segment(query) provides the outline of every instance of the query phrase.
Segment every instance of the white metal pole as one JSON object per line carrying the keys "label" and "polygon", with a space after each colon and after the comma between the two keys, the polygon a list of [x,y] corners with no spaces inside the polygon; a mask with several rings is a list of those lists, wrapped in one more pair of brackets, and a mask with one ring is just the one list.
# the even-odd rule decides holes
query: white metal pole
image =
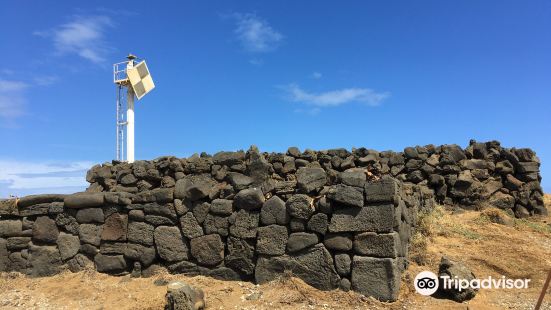
{"label": "white metal pole", "polygon": [[127,160],[130,164],[134,162],[134,93],[131,87],[128,87],[127,100]]}

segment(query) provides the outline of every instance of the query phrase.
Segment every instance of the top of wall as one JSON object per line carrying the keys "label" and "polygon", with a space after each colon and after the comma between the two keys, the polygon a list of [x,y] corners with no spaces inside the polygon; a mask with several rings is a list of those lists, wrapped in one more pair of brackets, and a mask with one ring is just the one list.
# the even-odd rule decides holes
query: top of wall
{"label": "top of wall", "polygon": [[[390,175],[404,182],[411,182],[433,191],[438,201],[448,204],[472,205],[491,200],[498,207],[509,210],[520,217],[546,212],[543,206],[543,192],[540,185],[541,177],[539,171],[540,161],[533,150],[526,148],[503,148],[497,140],[481,143],[472,140],[465,149],[455,144],[438,146],[430,145],[405,148],[403,152],[379,151],[363,148],[355,148],[350,151],[342,148],[319,151],[307,150],[301,151],[295,147],[290,147],[286,153],[261,153],[253,145],[248,151],[220,152],[213,155],[203,153],[184,158],[165,156],[149,161],[137,161],[132,164],[115,161],[92,167],[87,174],[87,181],[91,183],[88,192],[127,192],[135,194],[159,188],[173,188],[176,181],[189,175],[206,175],[225,189],[234,192],[241,188],[252,186],[261,187],[265,194],[286,186],[285,182],[296,182],[296,172],[303,167],[322,167],[327,175],[327,186],[339,182],[345,172],[364,171],[369,178],[377,178],[383,175]],[[304,188],[299,183],[299,190],[309,192]]]}

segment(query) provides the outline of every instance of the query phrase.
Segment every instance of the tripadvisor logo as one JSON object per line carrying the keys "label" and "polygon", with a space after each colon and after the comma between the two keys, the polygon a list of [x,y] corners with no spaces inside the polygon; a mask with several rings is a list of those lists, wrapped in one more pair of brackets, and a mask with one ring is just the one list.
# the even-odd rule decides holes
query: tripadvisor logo
{"label": "tripadvisor logo", "polygon": [[482,279],[470,279],[472,280],[458,278],[457,276],[453,277],[453,278],[447,275],[442,275],[438,277],[433,273],[429,271],[422,271],[414,278],[414,286],[417,293],[427,296],[434,294],[441,285],[443,290],[456,290],[460,291],[467,289],[527,289],[531,279],[510,279],[503,276],[499,278],[493,278],[492,276]]}
{"label": "tripadvisor logo", "polygon": [[437,276],[433,273],[429,271],[422,271],[415,277],[414,281],[414,285],[415,289],[419,294],[427,296],[434,294],[438,290],[439,282]]}

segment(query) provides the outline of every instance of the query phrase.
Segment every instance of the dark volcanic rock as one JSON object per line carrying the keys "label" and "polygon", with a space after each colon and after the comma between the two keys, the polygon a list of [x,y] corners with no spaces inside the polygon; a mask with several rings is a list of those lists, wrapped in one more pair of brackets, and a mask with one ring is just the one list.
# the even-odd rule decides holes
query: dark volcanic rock
{"label": "dark volcanic rock", "polygon": [[251,188],[249,189],[244,189],[235,195],[233,205],[238,209],[252,210],[261,208],[265,200],[264,196],[261,189],[257,188]]}
{"label": "dark volcanic rock", "polygon": [[101,254],[97,254],[94,259],[95,264],[98,272],[111,273],[118,273],[122,272],[126,270],[126,262],[124,259],[123,255],[119,255],[111,256]]}
{"label": "dark volcanic rock", "polygon": [[270,226],[259,227],[258,232],[256,248],[257,253],[261,254],[272,255],[281,255],[285,253],[285,247],[287,243],[288,238],[288,234],[286,226],[274,225],[268,225]]}
{"label": "dark volcanic rock", "polygon": [[188,248],[183,239],[181,235],[180,230],[176,227],[160,226],[155,229],[154,234],[154,238],[157,251],[159,255],[162,259],[166,261],[171,262],[179,261],[188,259]]}
{"label": "dark volcanic rock", "polygon": [[327,181],[326,176],[326,172],[321,168],[299,168],[297,172],[297,185],[300,191],[304,193],[309,193],[319,189],[323,187]]}
{"label": "dark volcanic rock", "polygon": [[476,278],[476,276],[466,266],[461,263],[451,260],[444,256],[441,260],[439,268],[439,277],[440,281],[439,290],[444,294],[454,300],[458,302],[462,302],[474,298],[479,289],[466,288],[460,289],[453,286],[448,289],[444,289],[444,283],[445,279],[440,278],[443,277],[448,277],[453,280],[456,276],[459,279],[464,279],[470,281]]}
{"label": "dark volcanic rock", "polygon": [[39,277],[46,276],[51,276],[56,274],[60,272],[62,263],[59,251],[56,246],[41,246],[31,245],[29,248],[29,255],[30,275]]}
{"label": "dark volcanic rock", "polygon": [[376,299],[384,301],[395,301],[398,296],[400,284],[400,273],[395,259],[387,258],[379,258],[365,257],[357,255],[353,257],[351,279],[352,288],[356,291],[364,295],[373,297]]}
{"label": "dark volcanic rock", "polygon": [[326,197],[336,202],[351,206],[358,207],[363,207],[364,203],[364,198],[363,189],[339,184],[339,185],[334,186],[329,190]]}
{"label": "dark volcanic rock", "polygon": [[263,225],[269,225],[273,224],[284,225],[289,222],[289,217],[285,203],[277,196],[273,196],[264,203],[261,209],[260,220]]}
{"label": "dark volcanic rock", "polygon": [[219,234],[210,234],[193,239],[190,241],[191,251],[192,256],[196,259],[199,264],[207,266],[214,266],[220,263],[224,258],[224,245]]}
{"label": "dark volcanic rock", "polygon": [[312,233],[300,232],[292,233],[289,237],[287,244],[287,251],[291,253],[297,252],[304,249],[314,245],[318,243],[318,238],[316,234]]}
{"label": "dark volcanic rock", "polygon": [[300,219],[307,220],[311,217],[315,210],[312,199],[308,196],[303,194],[297,194],[292,196],[287,200],[286,205],[288,213],[293,217]]}
{"label": "dark volcanic rock", "polygon": [[329,252],[320,244],[293,255],[287,255],[271,257],[259,257],[255,271],[255,279],[257,283],[261,284],[272,280],[280,276],[283,272],[287,270],[291,271],[294,276],[300,278],[313,287],[323,290],[330,290],[338,287],[340,279],[334,267],[333,260]]}
{"label": "dark volcanic rock", "polygon": [[37,218],[33,226],[33,240],[49,243],[55,243],[59,234],[59,231],[54,220],[45,216]]}

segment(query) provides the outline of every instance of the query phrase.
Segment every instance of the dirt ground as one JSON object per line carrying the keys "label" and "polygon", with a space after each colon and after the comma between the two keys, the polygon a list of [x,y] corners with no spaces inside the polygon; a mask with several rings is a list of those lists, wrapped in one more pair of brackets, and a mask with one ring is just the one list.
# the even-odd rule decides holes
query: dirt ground
{"label": "dirt ground", "polygon": [[[285,277],[264,285],[256,285],[246,282],[219,281],[201,276],[187,277],[162,273],[150,278],[133,279],[127,276],[117,277],[89,271],[74,273],[67,272],[53,277],[33,279],[14,273],[0,273],[0,309],[20,308],[27,309],[162,309],[164,305],[165,283],[171,280],[180,280],[203,289],[207,297],[207,309],[533,309],[542,288],[547,273],[551,268],[551,217],[539,217],[527,220],[510,219],[507,225],[493,223],[476,211],[453,212],[441,209],[431,220],[432,233],[424,250],[427,259],[422,267],[413,261],[403,277],[399,301],[392,303],[383,303],[356,293],[337,290],[325,292],[314,289],[298,279]],[[418,272],[425,270],[437,272],[439,260],[444,254],[469,266],[478,278],[494,277],[525,278],[532,279],[527,290],[509,289],[481,289],[475,298],[465,303],[457,303],[449,300],[422,296],[415,293],[412,280]],[[547,293],[542,309],[551,309],[551,289]],[[546,195],[546,205],[551,211],[551,195]]]}

